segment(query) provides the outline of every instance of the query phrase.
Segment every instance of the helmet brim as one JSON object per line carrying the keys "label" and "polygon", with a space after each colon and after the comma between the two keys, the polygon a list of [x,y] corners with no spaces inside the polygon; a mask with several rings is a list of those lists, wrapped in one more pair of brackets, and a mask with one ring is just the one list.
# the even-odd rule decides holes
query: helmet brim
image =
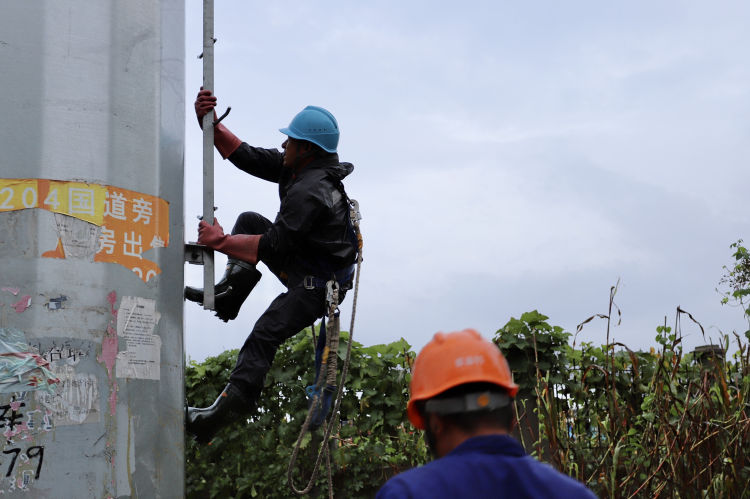
{"label": "helmet brim", "polygon": [[327,152],[332,153],[336,153],[338,148],[331,148],[327,147],[318,141],[312,139],[295,132],[288,127],[278,129],[281,133],[296,140],[302,140],[307,141],[313,143],[321,148]]}

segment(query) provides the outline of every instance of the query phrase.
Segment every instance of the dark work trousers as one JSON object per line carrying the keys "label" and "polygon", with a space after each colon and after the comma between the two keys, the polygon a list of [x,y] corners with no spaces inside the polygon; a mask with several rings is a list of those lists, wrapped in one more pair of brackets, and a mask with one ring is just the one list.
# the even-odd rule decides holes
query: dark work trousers
{"label": "dark work trousers", "polygon": [[[325,313],[325,304],[326,292],[325,288],[307,289],[301,284],[304,276],[297,268],[281,268],[282,264],[266,256],[262,261],[280,280],[287,287],[287,291],[276,297],[255,324],[239,353],[236,365],[230,376],[230,383],[240,388],[253,404],[257,401],[264,383],[265,376],[270,368],[278,348],[284,341],[311,325]],[[273,223],[262,215],[252,212],[246,212],[239,215],[231,234],[263,234]],[[340,301],[342,301],[346,291],[340,290]],[[311,356],[311,367],[315,364]]]}

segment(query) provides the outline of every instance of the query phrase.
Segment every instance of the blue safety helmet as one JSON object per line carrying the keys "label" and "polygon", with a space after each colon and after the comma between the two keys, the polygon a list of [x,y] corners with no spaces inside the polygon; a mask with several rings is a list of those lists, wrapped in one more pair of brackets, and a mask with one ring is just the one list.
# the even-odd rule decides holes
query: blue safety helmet
{"label": "blue safety helmet", "polygon": [[278,129],[284,134],[295,139],[308,141],[313,143],[330,153],[336,153],[339,139],[339,130],[337,121],[331,113],[322,107],[314,106],[308,106],[293,118],[288,127]]}

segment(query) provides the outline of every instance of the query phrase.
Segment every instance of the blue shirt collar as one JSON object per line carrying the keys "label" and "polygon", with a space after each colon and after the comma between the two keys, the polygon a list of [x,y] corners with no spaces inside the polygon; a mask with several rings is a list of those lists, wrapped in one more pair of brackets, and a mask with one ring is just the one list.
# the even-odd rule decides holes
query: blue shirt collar
{"label": "blue shirt collar", "polygon": [[520,457],[526,454],[521,445],[510,435],[488,435],[472,437],[463,442],[451,451],[447,456],[459,455],[470,453],[497,454]]}

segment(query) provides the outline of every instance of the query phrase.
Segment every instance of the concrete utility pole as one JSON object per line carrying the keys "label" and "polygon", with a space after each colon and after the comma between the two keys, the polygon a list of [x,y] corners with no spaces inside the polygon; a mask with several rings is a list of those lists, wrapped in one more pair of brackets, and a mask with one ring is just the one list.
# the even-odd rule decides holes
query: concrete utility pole
{"label": "concrete utility pole", "polygon": [[184,112],[184,2],[180,0],[41,0],[4,2],[0,22],[0,104],[4,125],[0,138],[0,431],[0,493],[5,497],[65,498],[72,497],[184,497],[183,197]]}

